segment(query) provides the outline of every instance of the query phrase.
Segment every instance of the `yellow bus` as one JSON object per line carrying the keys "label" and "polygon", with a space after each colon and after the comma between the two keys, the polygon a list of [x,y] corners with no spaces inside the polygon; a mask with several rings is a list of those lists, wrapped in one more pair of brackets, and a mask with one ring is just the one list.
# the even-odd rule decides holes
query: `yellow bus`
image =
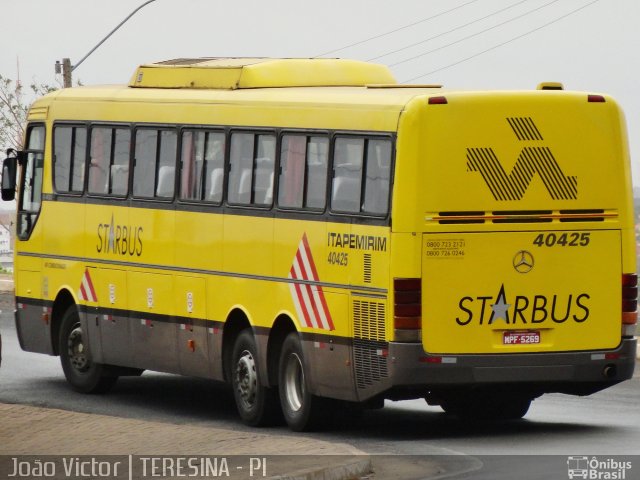
{"label": "yellow bus", "polygon": [[623,114],[608,95],[564,91],[560,84],[544,83],[529,91],[453,91],[434,85],[399,85],[385,66],[338,59],[208,59],[178,59],[138,67],[128,85],[63,89],[36,100],[29,112],[24,151],[9,155],[3,166],[3,199],[18,198],[15,252],[16,325],[23,350],[60,356],[67,381],[80,392],[105,392],[120,377],[150,370],[202,377],[231,383],[240,418],[249,425],[263,425],[282,415],[292,430],[311,429],[336,407],[382,407],[384,400],[420,398],[462,418],[513,419],[524,417],[533,399],[550,392],[587,395],[632,377],[636,348],[637,286],[630,164]]}

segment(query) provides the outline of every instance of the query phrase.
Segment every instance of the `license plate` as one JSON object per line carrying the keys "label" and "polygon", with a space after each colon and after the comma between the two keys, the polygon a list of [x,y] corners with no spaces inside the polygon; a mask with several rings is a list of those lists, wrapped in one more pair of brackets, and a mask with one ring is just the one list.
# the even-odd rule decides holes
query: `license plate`
{"label": "license plate", "polygon": [[503,332],[503,344],[506,345],[540,344],[540,331],[525,331],[521,332],[515,331]]}

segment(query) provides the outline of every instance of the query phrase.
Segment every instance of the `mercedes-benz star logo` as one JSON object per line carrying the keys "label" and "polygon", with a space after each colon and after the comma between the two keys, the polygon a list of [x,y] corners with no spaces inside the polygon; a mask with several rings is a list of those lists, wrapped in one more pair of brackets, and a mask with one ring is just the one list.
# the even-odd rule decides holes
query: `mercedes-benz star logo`
{"label": "mercedes-benz star logo", "polygon": [[534,263],[534,259],[531,253],[525,250],[522,250],[517,252],[513,259],[513,265],[516,271],[520,273],[527,273],[533,269]]}

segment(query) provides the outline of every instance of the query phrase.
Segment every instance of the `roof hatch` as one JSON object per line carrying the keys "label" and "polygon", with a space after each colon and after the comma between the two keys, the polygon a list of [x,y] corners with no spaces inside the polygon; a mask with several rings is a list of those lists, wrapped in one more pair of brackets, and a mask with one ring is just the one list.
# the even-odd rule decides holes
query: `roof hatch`
{"label": "roof hatch", "polygon": [[331,86],[364,86],[370,84],[395,84],[396,80],[386,66],[359,61],[338,59],[282,59],[260,58],[198,58],[196,59],[178,59],[139,66],[129,83],[129,87],[144,88],[226,89]]}

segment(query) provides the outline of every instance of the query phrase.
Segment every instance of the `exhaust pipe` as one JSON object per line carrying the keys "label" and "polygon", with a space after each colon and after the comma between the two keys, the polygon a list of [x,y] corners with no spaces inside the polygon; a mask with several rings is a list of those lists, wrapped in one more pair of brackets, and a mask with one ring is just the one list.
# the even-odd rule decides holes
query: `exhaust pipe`
{"label": "exhaust pipe", "polygon": [[603,370],[603,376],[608,379],[610,379],[614,378],[617,374],[617,367],[614,365],[610,364],[610,365],[605,366]]}

